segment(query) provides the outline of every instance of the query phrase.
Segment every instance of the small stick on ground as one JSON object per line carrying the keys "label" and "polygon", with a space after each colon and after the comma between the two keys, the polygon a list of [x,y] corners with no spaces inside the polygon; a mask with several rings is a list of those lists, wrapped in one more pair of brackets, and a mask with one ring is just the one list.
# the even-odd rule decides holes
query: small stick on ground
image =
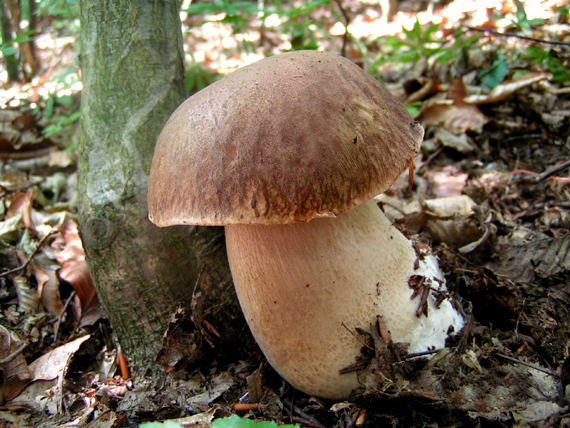
{"label": "small stick on ground", "polygon": [[28,347],[29,343],[28,341],[24,341],[20,346],[20,347],[6,357],[0,360],[0,365],[3,365],[8,363],[21,353]]}
{"label": "small stick on ground", "polygon": [[503,33],[489,29],[485,28],[466,26],[468,29],[476,31],[484,32],[498,36],[503,37],[511,37],[548,44],[555,45],[559,45],[570,46],[570,43],[562,41],[547,40],[533,37],[526,36],[515,33]]}
{"label": "small stick on ground", "polygon": [[292,416],[291,418],[291,422],[300,424],[313,428],[326,428],[326,427],[320,424],[316,423],[313,422],[300,417]]}
{"label": "small stick on ground", "polygon": [[53,343],[55,344],[56,343],[60,325],[63,317],[71,301],[74,297],[76,293],[75,289],[71,294],[66,301],[62,310],[58,316],[56,320],[56,325],[54,333],[54,338]]}
{"label": "small stick on ground", "polygon": [[26,269],[32,260],[46,241],[49,237],[59,232],[59,230],[53,229],[46,235],[42,238],[25,263],[18,267],[6,272],[0,273],[0,278],[2,278],[12,274],[14,274]]}
{"label": "small stick on ground", "polygon": [[537,181],[541,181],[549,177],[558,172],[570,167],[570,161],[567,161],[562,164],[555,167],[543,173],[538,176]]}
{"label": "small stick on ground", "polygon": [[518,363],[550,375],[554,377],[559,378],[559,374],[549,369],[546,369],[542,367],[522,361],[517,359],[500,353],[498,353],[494,354],[502,358],[513,362]]}
{"label": "small stick on ground", "polygon": [[[283,403],[290,408],[290,419],[294,422],[301,423],[308,426],[316,428],[326,428],[321,424],[317,420],[301,410],[300,408],[285,399],[284,398]],[[293,412],[301,416],[300,418],[293,416]]]}

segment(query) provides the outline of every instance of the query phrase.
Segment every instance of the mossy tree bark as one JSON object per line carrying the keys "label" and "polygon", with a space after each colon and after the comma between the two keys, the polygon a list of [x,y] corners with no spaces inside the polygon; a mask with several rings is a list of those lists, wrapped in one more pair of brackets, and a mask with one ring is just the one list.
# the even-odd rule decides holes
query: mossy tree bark
{"label": "mossy tree bark", "polygon": [[210,306],[223,309],[223,313],[208,313],[208,307],[199,309],[217,321],[211,321],[223,337],[236,335],[235,327],[243,333],[245,325],[236,302],[226,257],[222,230],[218,228],[192,228],[174,227],[160,229],[149,222],[146,198],[150,166],[157,136],[171,113],[186,97],[178,0],[81,0],[81,65],[83,77],[81,141],[79,153],[79,223],[88,263],[103,307],[122,346],[126,350],[137,375],[148,375],[150,370],[157,374],[155,360],[171,315],[179,304],[190,308],[194,285],[198,285],[202,293],[220,300]]}

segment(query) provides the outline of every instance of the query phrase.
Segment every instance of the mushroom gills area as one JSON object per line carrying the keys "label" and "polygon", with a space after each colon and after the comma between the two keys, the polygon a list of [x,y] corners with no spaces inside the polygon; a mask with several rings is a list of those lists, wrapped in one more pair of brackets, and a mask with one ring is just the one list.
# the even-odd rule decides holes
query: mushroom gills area
{"label": "mushroom gills area", "polygon": [[436,310],[433,296],[428,299],[428,317],[415,315],[420,299],[410,299],[413,291],[407,283],[412,275],[421,275],[432,282],[432,287],[444,289],[443,282],[432,280],[442,276],[434,256],[425,257],[418,265],[416,253],[411,244],[387,219],[374,201],[369,201],[334,219],[316,219],[310,222],[281,225],[226,225],[226,239],[230,266],[240,304],[252,332],[270,364],[294,387],[309,394],[332,399],[346,398],[362,382],[357,373],[339,374],[340,370],[355,363],[361,352],[362,342],[356,338],[356,327],[368,331],[378,315],[383,315],[394,342],[410,343],[409,353],[443,347],[450,325],[457,333],[464,323],[462,318],[446,300]]}

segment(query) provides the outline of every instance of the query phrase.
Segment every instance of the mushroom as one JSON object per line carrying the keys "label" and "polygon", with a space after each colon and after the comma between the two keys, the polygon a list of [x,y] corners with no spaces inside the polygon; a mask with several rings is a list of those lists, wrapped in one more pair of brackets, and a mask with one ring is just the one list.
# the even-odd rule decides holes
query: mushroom
{"label": "mushroom", "polygon": [[449,300],[437,302],[433,292],[428,295],[425,310],[418,314],[418,301],[410,284],[419,277],[434,290],[445,291],[443,275],[433,255],[417,254],[412,243],[389,222],[372,198],[388,189],[419,153],[424,130],[389,92],[351,61],[329,52],[301,51],[272,56],[238,70],[187,99],[172,115],[159,137],[152,164],[148,197],[149,217],[156,225],[224,225],[229,263],[240,304],[251,331],[270,364],[297,389],[324,398],[343,399],[362,383],[358,373],[339,374],[341,370],[357,361],[363,346],[356,333],[357,329],[369,330],[377,316],[383,316],[394,342],[409,343],[409,353],[444,347],[449,331],[459,332],[464,322]]}

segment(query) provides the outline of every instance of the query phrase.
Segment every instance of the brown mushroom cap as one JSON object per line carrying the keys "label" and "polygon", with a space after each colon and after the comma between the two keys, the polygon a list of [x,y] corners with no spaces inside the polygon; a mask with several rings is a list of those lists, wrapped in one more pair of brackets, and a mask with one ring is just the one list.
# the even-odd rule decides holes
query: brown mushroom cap
{"label": "brown mushroom cap", "polygon": [[267,58],[238,70],[189,98],[172,115],[159,137],[152,165],[148,198],[150,219],[159,226],[182,224],[216,225],[239,224],[279,224],[308,221],[314,218],[337,216],[387,189],[407,167],[419,151],[423,130],[396,99],[374,79],[349,60],[335,54],[312,51],[297,51]]}

